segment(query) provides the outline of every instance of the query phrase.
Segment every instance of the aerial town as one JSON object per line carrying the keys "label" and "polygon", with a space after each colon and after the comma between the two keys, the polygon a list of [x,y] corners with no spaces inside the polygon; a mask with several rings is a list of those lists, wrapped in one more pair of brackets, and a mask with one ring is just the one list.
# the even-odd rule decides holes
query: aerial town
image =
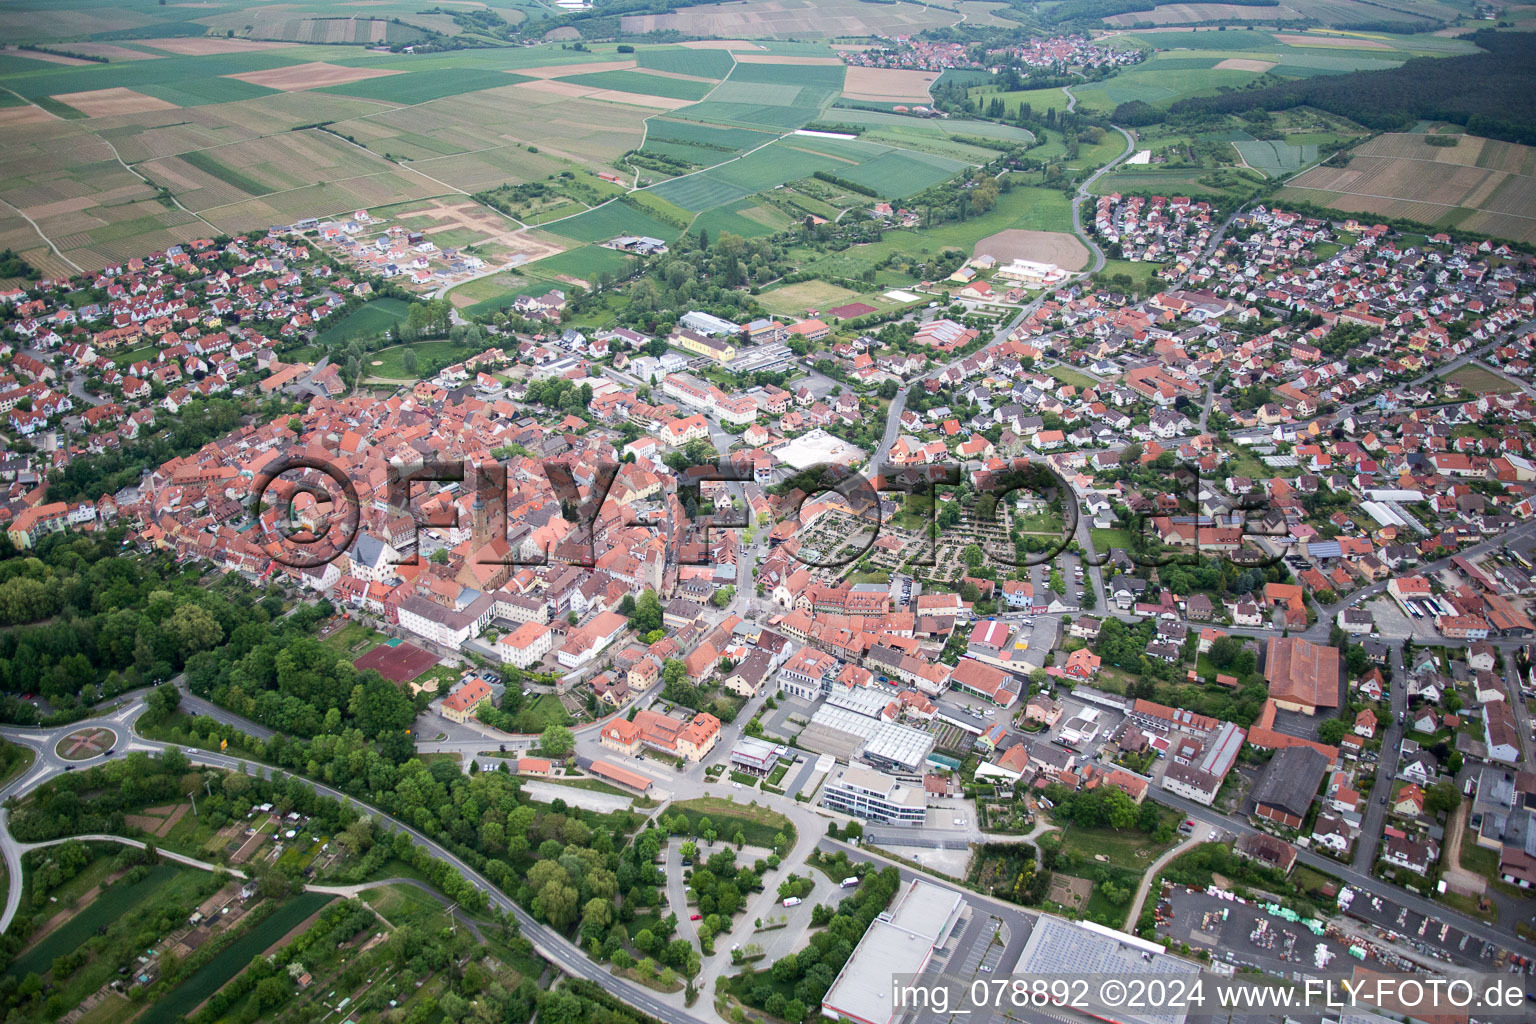
{"label": "aerial town", "polygon": [[[218,176],[201,148],[165,160],[121,142],[133,205],[178,212],[134,251],[49,232],[49,204],[84,204],[82,177],[10,207],[0,278],[0,836],[7,897],[0,927],[6,1021],[608,1022],[655,1024],[941,1021],[974,1011],[1025,1020],[1171,1024],[1229,1018],[1213,1005],[1128,1007],[1065,996],[1008,1004],[1041,975],[1297,989],[1310,978],[1464,978],[1513,985],[1515,1010],[1368,999],[1334,1020],[1439,1024],[1518,1018],[1536,994],[1536,237],[1490,221],[1327,201],[1306,175],[1457,155],[1470,138],[1512,188],[1528,151],[1494,126],[1425,117],[1417,133],[1360,129],[1345,146],[1236,137],[1261,121],[1170,87],[1157,122],[1128,99],[1093,106],[1094,89],[1190,69],[1215,31],[1132,32],[1156,5],[958,36],[949,8],[896,4],[904,25],[787,41],[706,4],[591,20],[603,7],[561,3],[534,22],[571,35],[529,38],[492,11],[389,22],[349,11],[360,37],[288,39],[287,21],[177,36],[60,37],[0,54],[2,134],[129,131],[221,133],[252,87],[310,98],[326,121],[283,130],[379,160],[366,188],[287,205],[274,187],[247,223],[185,184]],[[485,94],[502,101],[554,96],[643,119],[644,143],[596,162],[552,105],[547,137],[475,184],[413,107]],[[1317,96],[1257,113],[1337,128],[1346,117]],[[1238,162],[1177,171],[1216,120]],[[169,84],[259,54],[194,105]],[[1286,53],[1212,66],[1284,89]],[[1309,154],[1260,187],[1258,143]],[[1299,1002],[1243,1015],[1253,1023],[1322,1018]],[[1342,41],[1307,24],[1288,36],[1234,23],[1231,35]],[[251,193],[272,165],[254,162],[221,180]],[[403,197],[386,192],[414,174],[446,188]],[[446,68],[508,84],[436,85]],[[1319,79],[1394,74],[1339,66]],[[339,109],[387,100],[389,117]]]}

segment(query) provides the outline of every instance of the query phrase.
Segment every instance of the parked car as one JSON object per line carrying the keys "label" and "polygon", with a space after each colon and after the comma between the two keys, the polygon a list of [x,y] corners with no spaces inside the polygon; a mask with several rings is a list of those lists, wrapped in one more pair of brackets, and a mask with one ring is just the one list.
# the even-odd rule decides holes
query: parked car
{"label": "parked car", "polygon": [[698,921],[702,920],[702,915],[696,913],[691,915],[690,916],[690,921]]}

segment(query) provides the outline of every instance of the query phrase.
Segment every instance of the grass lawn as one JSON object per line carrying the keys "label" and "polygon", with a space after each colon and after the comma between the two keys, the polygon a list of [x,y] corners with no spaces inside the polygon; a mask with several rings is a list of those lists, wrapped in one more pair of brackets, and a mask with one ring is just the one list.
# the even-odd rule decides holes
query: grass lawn
{"label": "grass lawn", "polygon": [[930,228],[887,231],[880,241],[850,248],[842,252],[823,255],[805,251],[798,254],[809,261],[801,269],[844,278],[855,278],[893,253],[912,254],[936,253],[947,248],[959,249],[970,255],[978,241],[1002,230],[1017,229],[1071,232],[1071,202],[1061,190],[1035,186],[1017,185],[1009,191],[1000,195],[996,206],[987,213],[958,222],[949,222]]}
{"label": "grass lawn", "polygon": [[541,694],[526,706],[541,718],[541,729],[551,725],[561,725],[568,724],[571,720],[558,696],[551,694]]}
{"label": "grass lawn", "polygon": [[1075,370],[1059,365],[1055,365],[1045,370],[1049,375],[1066,384],[1072,385],[1081,389],[1094,388],[1098,386],[1098,382],[1084,374]]}
{"label": "grass lawn", "polygon": [[631,799],[635,796],[632,792],[626,792],[616,787],[597,779],[589,778],[550,778],[538,780],[546,783],[625,797]]}
{"label": "grass lawn", "polygon": [[1095,528],[1090,531],[1090,536],[1096,552],[1101,555],[1107,554],[1110,549],[1117,547],[1128,550],[1131,544],[1131,534],[1123,529],[1101,529]]}
{"label": "grass lawn", "polygon": [[1519,390],[1514,383],[1486,369],[1476,366],[1465,366],[1447,375],[1447,379],[1460,385],[1466,390],[1475,394],[1507,394]]}
{"label": "grass lawn", "polygon": [[368,337],[381,335],[405,317],[410,306],[404,301],[394,298],[379,298],[365,303],[319,333],[316,338],[317,343],[326,347],[349,340],[354,337]]}
{"label": "grass lawn", "polygon": [[157,344],[142,347],[116,353],[111,357],[114,364],[118,366],[127,366],[142,360],[156,360],[160,348]]}
{"label": "grass lawn", "polygon": [[811,309],[823,311],[859,300],[859,295],[853,291],[822,281],[811,280],[778,287],[764,292],[759,297],[759,301],[771,311],[788,315],[801,316]]}
{"label": "grass lawn", "polygon": [[[369,353],[364,357],[362,369],[365,377],[376,377],[393,380],[425,379],[433,376],[444,367],[476,353],[478,348],[456,344],[450,341],[425,341],[404,345],[399,345]],[[417,353],[417,367],[414,373],[407,371],[404,365],[404,354],[408,349]]]}
{"label": "grass lawn", "polygon": [[702,817],[708,817],[722,842],[729,842],[738,830],[742,833],[748,845],[772,848],[775,834],[782,833],[792,841],[796,830],[787,817],[765,807],[737,803],[725,798],[703,797],[675,804],[670,809],[671,813],[686,815],[691,831]]}
{"label": "grass lawn", "polygon": [[430,894],[410,885],[390,885],[364,891],[362,899],[394,926],[411,925],[421,927],[441,926],[446,923],[445,906]]}
{"label": "grass lawn", "polygon": [[[1157,843],[1151,835],[1137,830],[1117,831],[1105,828],[1090,829],[1077,826],[1068,826],[1060,832],[1062,852],[1070,852],[1090,863],[1107,863],[1114,867],[1143,871],[1176,842]],[[1181,816],[1169,809],[1162,809],[1164,819],[1171,823]],[[1107,858],[1099,862],[1098,857]]]}
{"label": "grass lawn", "polygon": [[126,998],[115,993],[111,993],[91,1010],[77,1019],[77,1024],[121,1024],[133,1018],[139,1011],[140,1007],[136,1004],[129,1002]]}
{"label": "grass lawn", "polygon": [[1441,902],[1465,914],[1490,923],[1497,923],[1498,918],[1497,905],[1490,901],[1486,910],[1482,909],[1478,897],[1463,894],[1449,890],[1438,897]]}
{"label": "grass lawn", "polygon": [[357,658],[388,638],[383,634],[362,623],[353,621],[321,642],[349,660]]}
{"label": "grass lawn", "polygon": [[1144,295],[1158,290],[1159,282],[1155,275],[1166,264],[1148,262],[1110,259],[1106,259],[1105,266],[1100,273],[1102,280],[1111,281],[1116,276],[1125,275],[1131,278],[1133,288]]}

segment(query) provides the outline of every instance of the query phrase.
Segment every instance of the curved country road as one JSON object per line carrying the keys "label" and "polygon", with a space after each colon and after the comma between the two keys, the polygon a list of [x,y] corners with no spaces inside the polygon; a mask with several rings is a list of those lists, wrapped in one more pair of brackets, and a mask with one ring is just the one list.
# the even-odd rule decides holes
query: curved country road
{"label": "curved country road", "polygon": [[[518,922],[522,936],[529,940],[539,955],[569,975],[593,981],[631,1005],[668,1024],[697,1024],[702,1018],[656,998],[656,993],[610,973],[562,936],[535,919],[486,878],[438,842],[367,803],[324,784],[284,770],[208,751],[179,747],[190,762],[203,767],[262,774],[266,778],[298,779],[322,795],[350,804],[369,815],[387,832],[403,832],[463,875],[467,881],[485,893],[490,904],[503,910]],[[64,771],[64,765],[50,754],[58,739],[79,727],[79,723],[50,730],[1,728],[0,735],[43,752],[33,766],[0,791],[0,799],[24,795]],[[0,807],[0,852],[4,853],[9,882],[5,910],[0,917],[0,932],[8,928],[19,906],[22,888],[21,854],[29,847],[14,840],[8,829],[8,811]],[[133,732],[133,723],[145,709],[141,698],[102,721],[121,733],[116,751],[158,753],[178,745],[146,739]]]}

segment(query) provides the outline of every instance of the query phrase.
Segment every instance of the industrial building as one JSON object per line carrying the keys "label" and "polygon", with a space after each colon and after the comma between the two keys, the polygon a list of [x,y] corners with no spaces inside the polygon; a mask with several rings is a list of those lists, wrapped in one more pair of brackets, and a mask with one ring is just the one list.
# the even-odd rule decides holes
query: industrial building
{"label": "industrial building", "polygon": [[924,972],[935,952],[954,933],[966,903],[959,892],[916,878],[898,894],[891,906],[872,923],[824,996],[821,1008],[823,1015],[835,1020],[843,1018],[863,1024],[888,1024],[909,1011],[894,1008],[893,978],[914,978]]}
{"label": "industrial building", "polygon": [[[1182,976],[1192,983],[1199,970],[1197,965],[1170,955],[1162,946],[1091,922],[1077,923],[1049,915],[1041,915],[1032,930],[1013,972],[1015,978],[1050,976],[1131,978],[1135,976],[1158,975],[1166,977]],[[1115,1024],[1184,1024],[1187,1008],[1131,1009],[1116,1007],[1085,1011],[1095,1018]]]}
{"label": "industrial building", "polygon": [[926,797],[922,784],[912,785],[864,766],[855,765],[836,770],[824,783],[822,804],[829,809],[879,824],[921,827],[926,820]]}

